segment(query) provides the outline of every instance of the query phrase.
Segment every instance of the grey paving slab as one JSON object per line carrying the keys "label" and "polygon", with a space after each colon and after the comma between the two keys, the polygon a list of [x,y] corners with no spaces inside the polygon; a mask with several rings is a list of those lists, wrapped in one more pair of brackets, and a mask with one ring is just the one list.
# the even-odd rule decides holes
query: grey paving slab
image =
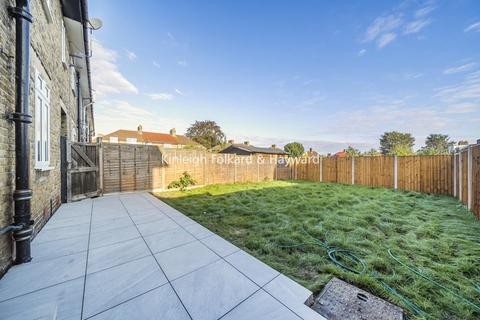
{"label": "grey paving slab", "polygon": [[186,230],[194,236],[199,239],[201,239],[215,234],[209,230],[201,225],[197,223],[193,223],[195,224],[190,224],[186,226],[184,226],[185,231]]}
{"label": "grey paving slab", "polygon": [[190,318],[170,285],[166,284],[161,287],[146,293],[119,305],[89,319],[96,320],[129,320],[133,319],[152,320],[189,320]]}
{"label": "grey paving slab", "polygon": [[222,318],[224,320],[300,320],[300,318],[263,290],[259,290],[250,297],[235,308]]}
{"label": "grey paving slab", "polygon": [[133,226],[134,224],[129,216],[126,215],[126,216],[109,219],[98,221],[92,221],[91,227],[91,231],[92,233],[103,232],[107,232],[114,229],[130,226]]}
{"label": "grey paving slab", "polygon": [[26,320],[49,319],[79,320],[81,315],[84,277],[69,281],[28,294],[0,303],[0,319],[5,320]]}
{"label": "grey paving slab", "polygon": [[71,238],[89,234],[89,224],[82,224],[80,225],[51,229],[46,229],[41,232],[35,237],[34,242],[41,243],[41,242],[56,241],[63,239]]}
{"label": "grey paving slab", "polygon": [[140,224],[152,222],[165,219],[170,219],[164,214],[160,212],[151,212],[153,213],[148,213],[140,215],[131,215],[131,217],[135,224]]}
{"label": "grey paving slab", "polygon": [[142,238],[138,238],[91,250],[89,252],[87,273],[91,273],[106,269],[117,265],[151,255]]}
{"label": "grey paving slab", "polygon": [[83,313],[84,317],[89,317],[106,310],[130,299],[167,283],[167,280],[152,255],[144,258],[126,263],[109,269],[88,275],[86,280],[85,295],[85,299]]}
{"label": "grey paving slab", "polygon": [[178,229],[169,230],[161,233],[157,233],[150,236],[144,238],[152,252],[156,253],[191,242],[196,240],[192,235],[180,228],[176,228]]}
{"label": "grey paving slab", "polygon": [[221,258],[199,241],[195,241],[169,250],[164,251],[155,255],[155,257],[161,266],[167,276],[171,281],[175,279],[220,259]]}
{"label": "grey paving slab", "polygon": [[158,220],[146,223],[140,224],[137,225],[139,232],[145,237],[155,234],[164,232],[166,231],[175,229],[180,228],[180,226],[170,219],[166,217],[165,218]]}
{"label": "grey paving slab", "polygon": [[54,241],[46,242],[40,242],[34,241],[31,246],[31,250],[34,254],[32,261],[36,263],[37,262],[49,259],[51,259],[86,251],[88,247],[88,235],[85,235],[76,237]]}
{"label": "grey paving slab", "polygon": [[83,215],[79,216],[69,217],[64,218],[62,214],[57,214],[59,215],[54,215],[44,227],[44,230],[46,230],[55,228],[64,227],[74,226],[82,224],[89,224],[91,219],[91,218],[90,214]]}
{"label": "grey paving slab", "polygon": [[36,263],[31,263],[13,266],[0,281],[0,301],[15,297],[70,280],[84,276],[85,272],[86,257],[87,252],[76,254],[48,260]]}
{"label": "grey paving slab", "polygon": [[194,320],[210,320],[217,319],[233,308],[260,288],[244,276],[223,260],[218,261],[191,273],[172,282],[172,284],[185,306]]}
{"label": "grey paving slab", "polygon": [[305,320],[325,320],[325,318],[304,304],[310,297],[312,293],[307,289],[287,277],[283,275],[280,275],[265,286],[264,289],[265,290],[295,313]]}
{"label": "grey paving slab", "polygon": [[163,215],[163,211],[162,213],[158,208],[154,207],[146,209],[135,209],[128,212],[130,216],[140,216],[145,215],[158,214]]}
{"label": "grey paving slab", "polygon": [[247,276],[259,286],[263,286],[280,274],[279,272],[273,269],[264,263],[252,256],[243,251],[239,251],[226,257],[225,259],[241,272]]}
{"label": "grey paving slab", "polygon": [[127,227],[118,228],[111,230],[107,232],[98,232],[90,234],[90,249],[93,249],[129,240],[140,238],[141,236],[136,227],[132,225]]}
{"label": "grey paving slab", "polygon": [[126,211],[118,211],[114,212],[105,212],[97,213],[93,212],[92,217],[92,222],[100,222],[106,220],[116,219],[120,218],[124,218],[128,217],[128,215]]}
{"label": "grey paving slab", "polygon": [[186,226],[194,224],[198,224],[195,221],[187,217],[174,209],[171,209],[175,211],[173,212],[166,211],[165,214],[168,216],[177,223],[182,226]]}
{"label": "grey paving slab", "polygon": [[213,235],[208,237],[201,239],[201,243],[202,242],[208,247],[220,256],[224,257],[233,253],[240,250],[240,249],[232,244],[226,240],[217,235]]}

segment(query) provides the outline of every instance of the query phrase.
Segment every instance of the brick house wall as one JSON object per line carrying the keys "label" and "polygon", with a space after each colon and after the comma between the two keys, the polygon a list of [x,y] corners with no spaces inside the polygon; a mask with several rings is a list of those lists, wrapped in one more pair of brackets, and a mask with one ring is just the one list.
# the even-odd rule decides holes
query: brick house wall
{"label": "brick house wall", "polygon": [[[30,125],[30,171],[31,187],[33,194],[31,204],[36,234],[60,205],[60,134],[71,140],[77,139],[72,133],[76,132],[77,110],[75,93],[72,89],[70,59],[67,45],[67,63],[62,63],[62,22],[63,16],[60,0],[51,0],[51,12],[52,18],[49,23],[42,0],[31,0],[31,11],[34,21],[30,27],[31,44],[30,49],[30,114],[35,117],[35,75],[36,70],[43,76],[51,90],[50,105],[50,169],[42,171],[35,169],[35,152],[34,148],[35,120]],[[14,4],[14,0],[1,1],[0,14],[0,114],[4,115],[15,110],[15,100],[14,75],[15,69],[15,20],[8,16],[7,7]],[[12,223],[13,211],[13,202],[12,195],[14,188],[15,156],[14,124],[2,116],[0,120],[0,228]],[[0,240],[0,277],[11,264],[13,253],[11,235],[1,235]]]}

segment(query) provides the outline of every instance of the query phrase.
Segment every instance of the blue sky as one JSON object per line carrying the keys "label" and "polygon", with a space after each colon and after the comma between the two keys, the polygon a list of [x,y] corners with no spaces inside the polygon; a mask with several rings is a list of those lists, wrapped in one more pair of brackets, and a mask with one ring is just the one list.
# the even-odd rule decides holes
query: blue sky
{"label": "blue sky", "polygon": [[428,133],[448,133],[454,140],[466,139],[471,142],[480,137],[480,1],[440,1],[148,1],[90,0],[90,16],[102,18],[104,25],[102,29],[94,32],[93,55],[96,122],[97,133],[107,133],[119,128],[134,129],[141,123],[146,131],[166,132],[174,126],[181,133],[196,120],[215,120],[224,130],[229,138],[238,141],[248,140],[259,145],[283,144],[297,139],[322,152],[332,152],[351,144],[364,149],[377,146],[379,137],[384,131],[396,130],[413,133],[416,138],[416,146],[420,147]]}

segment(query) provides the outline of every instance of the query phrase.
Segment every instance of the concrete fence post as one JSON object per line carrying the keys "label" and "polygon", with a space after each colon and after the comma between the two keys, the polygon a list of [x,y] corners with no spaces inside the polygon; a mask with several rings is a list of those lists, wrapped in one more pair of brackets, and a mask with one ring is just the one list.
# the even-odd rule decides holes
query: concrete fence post
{"label": "concrete fence post", "polygon": [[394,157],[394,188],[395,190],[398,189],[398,158],[396,154]]}
{"label": "concrete fence post", "polygon": [[323,157],[320,156],[319,161],[319,177],[320,175],[319,179],[321,183],[323,180]]}
{"label": "concrete fence post", "polygon": [[351,184],[354,185],[355,183],[355,157],[352,157],[351,172],[352,177],[351,178]]}
{"label": "concrete fence post", "polygon": [[453,157],[453,196],[456,197],[457,195],[457,154],[454,154]]}
{"label": "concrete fence post", "polygon": [[471,208],[472,200],[472,151],[472,146],[470,145],[468,146],[467,161],[467,207],[470,211]]}
{"label": "concrete fence post", "polygon": [[237,180],[237,171],[236,158],[237,158],[236,154],[233,155],[234,161],[234,168],[233,173],[234,171],[234,176],[233,183],[235,184]]}
{"label": "concrete fence post", "polygon": [[462,191],[463,178],[463,174],[462,170],[463,164],[462,153],[460,150],[459,157],[459,181],[458,186],[459,184],[459,193],[458,191],[459,196],[459,200],[462,201],[462,197],[463,189]]}

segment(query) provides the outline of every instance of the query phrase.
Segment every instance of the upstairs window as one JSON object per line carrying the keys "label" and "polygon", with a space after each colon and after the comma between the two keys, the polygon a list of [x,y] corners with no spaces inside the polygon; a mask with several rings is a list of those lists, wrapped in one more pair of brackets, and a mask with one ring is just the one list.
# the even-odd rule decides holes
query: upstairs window
{"label": "upstairs window", "polygon": [[118,137],[110,137],[109,140],[110,143],[118,143]]}
{"label": "upstairs window", "polygon": [[35,84],[35,161],[35,169],[48,169],[50,164],[50,101],[51,91],[47,84],[38,71],[36,71]]}
{"label": "upstairs window", "polygon": [[126,142],[131,144],[135,144],[137,143],[137,139],[135,138],[128,138],[127,137]]}

